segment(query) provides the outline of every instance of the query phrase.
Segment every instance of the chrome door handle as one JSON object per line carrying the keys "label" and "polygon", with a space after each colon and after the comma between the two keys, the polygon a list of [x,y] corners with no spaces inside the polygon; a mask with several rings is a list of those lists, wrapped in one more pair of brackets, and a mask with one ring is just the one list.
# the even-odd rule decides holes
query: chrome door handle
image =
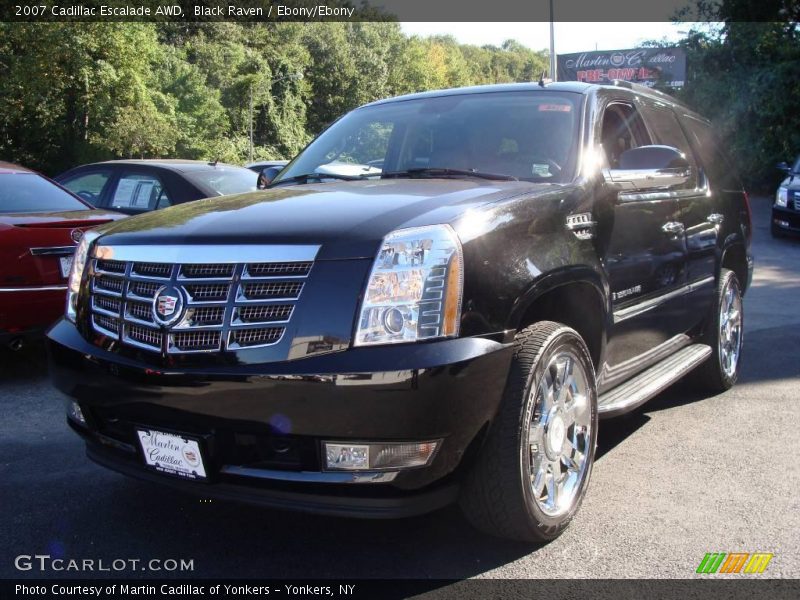
{"label": "chrome door handle", "polygon": [[674,222],[669,222],[665,223],[662,227],[662,231],[669,234],[679,234],[684,232],[685,228],[683,223],[672,221]]}
{"label": "chrome door handle", "polygon": [[712,213],[707,217],[707,221],[714,224],[722,224],[724,220],[724,215],[723,215],[719,213]]}

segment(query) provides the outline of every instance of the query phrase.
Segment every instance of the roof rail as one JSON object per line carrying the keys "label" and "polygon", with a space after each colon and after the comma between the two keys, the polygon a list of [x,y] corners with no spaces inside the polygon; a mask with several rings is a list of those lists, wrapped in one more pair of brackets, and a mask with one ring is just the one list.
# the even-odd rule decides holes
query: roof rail
{"label": "roof rail", "polygon": [[652,95],[661,97],[666,100],[674,103],[683,104],[675,98],[661,91],[649,86],[623,80],[612,80],[611,85],[645,93],[648,93]]}

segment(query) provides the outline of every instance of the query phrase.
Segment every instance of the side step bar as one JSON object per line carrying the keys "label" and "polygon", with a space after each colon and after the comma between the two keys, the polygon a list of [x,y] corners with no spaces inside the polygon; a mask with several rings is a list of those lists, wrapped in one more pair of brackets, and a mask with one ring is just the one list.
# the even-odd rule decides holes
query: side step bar
{"label": "side step bar", "polygon": [[617,416],[633,410],[662,391],[706,360],[712,353],[712,348],[704,344],[695,344],[684,348],[638,375],[603,394],[598,399],[598,413],[601,418],[607,418]]}

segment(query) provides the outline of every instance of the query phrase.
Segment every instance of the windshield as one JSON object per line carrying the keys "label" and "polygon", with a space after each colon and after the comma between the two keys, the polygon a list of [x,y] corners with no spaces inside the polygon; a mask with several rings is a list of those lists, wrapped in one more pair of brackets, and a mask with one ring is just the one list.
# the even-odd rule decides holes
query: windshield
{"label": "windshield", "polygon": [[431,169],[446,169],[502,175],[528,181],[545,182],[571,181],[575,167],[575,149],[578,136],[580,94],[526,91],[477,93],[392,102],[358,109],[348,114],[325,131],[277,176],[274,183],[315,173],[353,177],[376,177],[409,172],[419,173]]}
{"label": "windshield", "polygon": [[796,159],[796,160],[793,167],[793,172],[796,173],[800,173],[800,154]]}
{"label": "windshield", "polygon": [[185,177],[192,182],[207,190],[208,194],[224,195],[242,193],[256,190],[258,175],[251,170],[244,168],[219,166],[212,169],[192,171],[185,173]]}
{"label": "windshield", "polygon": [[6,174],[0,175],[0,213],[26,213],[89,210],[89,207],[78,200],[70,194],[41,176],[34,174],[23,173],[25,174]]}

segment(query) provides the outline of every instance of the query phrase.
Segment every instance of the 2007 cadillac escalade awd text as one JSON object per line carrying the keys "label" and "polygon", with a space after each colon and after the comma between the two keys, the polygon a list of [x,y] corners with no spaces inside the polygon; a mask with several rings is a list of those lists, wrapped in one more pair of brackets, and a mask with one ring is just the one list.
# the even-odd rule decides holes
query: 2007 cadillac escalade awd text
{"label": "2007 cadillac escalade awd text", "polygon": [[595,85],[561,83],[500,85],[423,93],[373,103],[353,111],[325,130],[262,191],[184,205],[110,224],[84,237],[73,262],[66,317],[48,332],[53,382],[68,395],[68,424],[85,438],[89,458],[119,472],[215,497],[325,514],[382,517],[412,516],[458,500],[471,523],[492,534],[525,540],[551,540],[565,528],[578,509],[590,479],[600,418],[629,412],[687,373],[711,391],[727,390],[737,379],[743,327],[742,296],[752,276],[748,198],[706,121],[667,96],[631,84]]}

